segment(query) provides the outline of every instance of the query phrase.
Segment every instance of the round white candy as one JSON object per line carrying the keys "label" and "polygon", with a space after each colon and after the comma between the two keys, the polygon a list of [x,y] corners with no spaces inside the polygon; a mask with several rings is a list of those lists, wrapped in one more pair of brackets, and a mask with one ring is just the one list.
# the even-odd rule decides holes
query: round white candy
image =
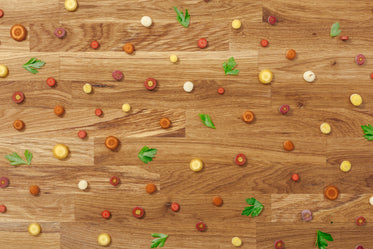
{"label": "round white candy", "polygon": [[193,90],[194,86],[192,82],[188,81],[186,82],[185,82],[183,87],[184,89],[184,91],[189,92],[191,92]]}
{"label": "round white candy", "polygon": [[83,190],[87,189],[88,185],[88,182],[85,180],[81,180],[78,185],[79,189]]}
{"label": "round white candy", "polygon": [[141,24],[146,27],[150,27],[152,25],[152,21],[151,17],[147,16],[143,16],[141,19]]}
{"label": "round white candy", "polygon": [[373,207],[373,196],[371,196],[369,200],[369,202]]}
{"label": "round white candy", "polygon": [[312,82],[315,80],[316,76],[312,71],[306,71],[303,75],[304,80],[311,83]]}

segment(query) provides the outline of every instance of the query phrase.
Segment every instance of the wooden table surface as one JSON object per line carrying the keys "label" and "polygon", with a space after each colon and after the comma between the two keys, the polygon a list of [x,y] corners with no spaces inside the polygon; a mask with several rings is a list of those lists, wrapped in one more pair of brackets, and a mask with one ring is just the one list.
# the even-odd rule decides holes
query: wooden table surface
{"label": "wooden table surface", "polygon": [[[207,3],[201,0],[134,0],[79,0],[79,8],[74,12],[65,11],[64,0],[0,0],[4,15],[0,20],[0,63],[8,66],[10,75],[0,80],[0,175],[10,178],[10,186],[0,190],[0,203],[7,206],[7,212],[0,214],[0,249],[100,248],[96,237],[105,231],[113,237],[110,248],[149,249],[153,233],[169,234],[164,248],[183,249],[234,248],[230,240],[237,235],[243,242],[242,248],[273,248],[274,240],[283,239],[287,249],[313,249],[317,230],[330,233],[334,239],[327,248],[352,249],[359,244],[371,249],[373,241],[373,208],[368,201],[373,194],[372,142],[367,141],[360,126],[373,122],[373,82],[371,78],[373,54],[373,0],[307,0],[303,1],[283,0],[212,0]],[[26,148],[35,155],[31,165],[11,166],[4,156],[13,152],[22,154]],[[254,197],[266,206],[260,216],[254,218],[240,215],[249,197]],[[154,161],[144,165],[136,156],[144,145],[159,149]],[[10,37],[9,30],[15,24],[22,24],[28,29],[28,38],[18,43]],[[46,65],[34,75],[21,68],[32,56],[45,61]],[[53,157],[52,148],[57,143],[66,144],[70,150],[69,159],[61,161]],[[192,19],[187,29],[177,22],[173,6],[189,11]],[[233,55],[237,63],[238,76],[225,75],[221,64]],[[106,136],[117,136],[121,142],[120,151],[112,152],[103,145]],[[351,37],[346,42],[330,37],[330,26],[336,22],[340,23],[342,34]],[[329,185],[337,186],[341,194],[336,201],[326,200],[322,192]],[[258,73],[263,69],[269,69],[275,74],[271,85],[259,84]],[[198,113],[209,113],[217,129],[206,128],[199,119]],[[205,164],[203,171],[197,173],[190,170],[189,161],[199,157]],[[41,223],[42,233],[36,237],[29,235],[26,228],[33,222]],[[246,110],[254,111],[257,120],[251,124],[244,123],[239,116]],[[159,85],[155,91],[147,91],[142,83],[149,77],[157,79]],[[364,103],[356,108],[348,101],[352,93],[361,93]],[[244,153],[248,159],[247,165],[241,168],[233,163],[237,153]],[[23,91],[26,97],[22,104],[15,104],[10,98],[15,91]],[[314,71],[318,79],[313,83],[306,83],[301,76],[308,70]],[[142,219],[135,219],[131,213],[135,206],[143,207],[147,215]],[[303,209],[309,209],[314,213],[312,222],[302,222],[300,214]],[[139,21],[144,14],[153,18],[152,28],[144,28]],[[122,46],[128,42],[134,43],[136,51],[132,56],[123,52]],[[352,162],[352,170],[346,174],[338,166],[344,159]],[[12,126],[15,119],[22,119],[26,125],[25,131],[16,131]],[[295,151],[285,152],[281,143],[288,139],[294,141]],[[172,128],[162,129],[159,125],[160,117],[168,117],[172,122]],[[324,121],[333,127],[330,135],[322,135],[319,128]],[[58,103],[66,108],[64,117],[57,117],[52,110]],[[67,32],[65,39],[57,39],[52,32],[62,26]],[[192,93],[183,92],[183,83],[191,80],[196,87]],[[361,53],[367,57],[366,63],[360,67],[354,62],[355,56]],[[214,207],[211,199],[218,194],[224,199],[223,207]],[[115,70],[123,71],[125,79],[116,82],[110,74]],[[94,85],[94,93],[87,95],[81,89],[86,82]],[[87,191],[78,190],[77,183],[84,178],[90,184]],[[209,45],[204,50],[197,47],[197,40],[205,36]],[[156,184],[158,191],[151,195],[144,191],[148,183]],[[277,112],[281,104],[288,104],[291,110],[286,116]],[[30,185],[38,185],[42,191],[38,197],[29,193]],[[121,184],[115,188],[109,184],[112,175],[120,176]],[[285,51],[295,49],[298,56],[293,60],[285,59]],[[368,221],[365,226],[356,226],[355,218],[363,215]],[[209,228],[204,232],[197,231],[195,223],[204,221]],[[167,205],[171,202],[178,202],[182,208],[176,214]],[[45,83],[48,76],[57,79],[57,87],[51,88]],[[233,30],[230,23],[235,19],[241,20],[242,28]],[[111,210],[112,218],[108,220],[101,218],[101,211]],[[88,138],[81,140],[76,134],[81,129],[87,130]],[[123,103],[129,103],[133,109],[129,114],[121,110]],[[269,25],[266,20],[271,14],[277,17],[276,25]],[[94,51],[89,45],[92,40],[100,41],[100,48]],[[173,65],[169,60],[171,53],[179,56],[179,62]],[[95,108],[103,109],[103,117],[94,116]],[[300,182],[290,180],[293,173],[300,174]],[[260,39],[268,39],[269,47],[260,46]],[[217,93],[218,87],[225,87],[224,96]]]}

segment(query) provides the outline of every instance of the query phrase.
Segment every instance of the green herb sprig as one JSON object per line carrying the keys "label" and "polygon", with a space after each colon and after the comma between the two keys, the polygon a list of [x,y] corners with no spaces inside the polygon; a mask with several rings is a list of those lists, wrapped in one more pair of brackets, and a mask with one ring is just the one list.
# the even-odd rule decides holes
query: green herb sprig
{"label": "green herb sprig", "polygon": [[202,114],[200,113],[199,115],[201,120],[204,125],[210,128],[216,129],[216,128],[211,119],[209,115],[207,114]]}
{"label": "green herb sprig", "polygon": [[238,75],[239,71],[238,69],[233,69],[236,65],[236,63],[233,57],[230,57],[227,62],[224,62],[223,64],[223,68],[225,72],[225,75]]}
{"label": "green herb sprig", "polygon": [[39,69],[46,64],[44,62],[33,57],[28,62],[23,65],[23,69],[24,68],[28,71],[34,74],[38,73],[38,70],[35,69]]}
{"label": "green herb sprig", "polygon": [[262,204],[254,198],[253,197],[245,200],[249,205],[251,205],[253,206],[245,207],[241,215],[249,216],[254,217],[259,216],[259,215],[262,211],[264,207],[264,205]]}
{"label": "green herb sprig", "polygon": [[330,36],[333,37],[338,36],[341,32],[339,22],[334,23],[331,27]]}
{"label": "green herb sprig", "polygon": [[187,9],[185,11],[185,17],[183,13],[183,12],[178,10],[176,7],[173,7],[176,13],[177,13],[177,17],[176,18],[179,23],[186,28],[189,26],[190,20],[190,16]]}
{"label": "green herb sprig", "polygon": [[318,230],[317,231],[317,236],[316,240],[315,245],[316,246],[320,249],[325,249],[328,245],[327,241],[333,241],[333,239],[331,235],[327,233],[322,232]]}
{"label": "green herb sprig", "polygon": [[364,137],[365,138],[369,141],[373,140],[373,129],[372,125],[368,124],[369,125],[362,125],[361,127],[365,134]]}
{"label": "green herb sprig", "polygon": [[27,150],[25,150],[24,155],[26,159],[26,161],[25,161],[15,152],[12,154],[6,155],[5,158],[9,161],[11,165],[22,165],[22,164],[26,165],[30,165],[31,163],[32,157],[33,159],[33,154]]}
{"label": "green herb sprig", "polygon": [[148,146],[144,146],[140,151],[138,154],[138,158],[142,161],[147,164],[147,163],[152,161],[155,156],[157,152],[157,149],[146,147]]}
{"label": "green herb sprig", "polygon": [[152,240],[151,244],[151,248],[163,247],[167,238],[168,238],[168,235],[166,234],[158,233],[154,233],[150,236],[155,237],[157,238],[153,240]]}

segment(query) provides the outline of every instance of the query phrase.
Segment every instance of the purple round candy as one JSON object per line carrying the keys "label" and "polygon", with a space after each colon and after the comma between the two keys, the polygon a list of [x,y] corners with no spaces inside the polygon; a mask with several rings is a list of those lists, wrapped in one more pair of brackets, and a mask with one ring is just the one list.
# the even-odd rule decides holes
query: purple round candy
{"label": "purple round candy", "polygon": [[358,65],[362,65],[364,64],[366,59],[364,55],[362,54],[360,54],[355,57],[355,61]]}
{"label": "purple round candy", "polygon": [[358,245],[354,248],[357,249],[364,249],[364,247],[360,245]]}
{"label": "purple round candy", "polygon": [[6,188],[9,184],[9,179],[5,177],[1,177],[0,180],[0,187],[2,188]]}
{"label": "purple round candy", "polygon": [[56,36],[61,39],[65,37],[66,33],[66,31],[62,28],[57,28],[54,32],[55,36]]}
{"label": "purple round candy", "polygon": [[121,71],[117,70],[116,70],[112,73],[112,77],[116,80],[119,81],[123,79],[123,73]]}
{"label": "purple round candy", "polygon": [[290,108],[289,105],[282,105],[279,109],[279,111],[283,114],[289,113],[288,112]]}
{"label": "purple round candy", "polygon": [[311,211],[306,209],[307,210],[303,210],[301,214],[302,218],[302,220],[307,221],[311,221],[313,217],[312,218],[312,213]]}

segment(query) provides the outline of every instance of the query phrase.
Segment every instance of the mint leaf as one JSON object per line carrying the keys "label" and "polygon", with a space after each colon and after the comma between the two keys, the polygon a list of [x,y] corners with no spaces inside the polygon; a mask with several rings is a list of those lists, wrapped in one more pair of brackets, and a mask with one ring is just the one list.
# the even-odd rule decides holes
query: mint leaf
{"label": "mint leaf", "polygon": [[146,146],[144,146],[140,151],[138,154],[138,158],[143,161],[143,162],[147,164],[147,163],[152,161],[154,156],[156,155],[157,151],[157,149],[151,148],[151,149]]}
{"label": "mint leaf", "polygon": [[209,115],[207,114],[202,114],[200,113],[199,115],[204,125],[210,128],[216,129],[216,128],[213,123]]}
{"label": "mint leaf", "polygon": [[239,70],[235,69],[234,71],[233,69],[236,65],[236,63],[233,57],[230,57],[227,62],[224,62],[223,64],[223,68],[225,72],[225,75],[237,75],[239,72]]}
{"label": "mint leaf", "polygon": [[246,201],[249,205],[253,205],[252,206],[246,207],[244,209],[241,214],[241,215],[250,216],[250,215],[253,217],[259,216],[259,215],[262,211],[264,207],[261,203],[254,198],[253,197],[251,198],[246,199]]}
{"label": "mint leaf", "polygon": [[27,164],[30,165],[31,163],[32,157],[33,159],[33,154],[31,153],[27,150],[26,149],[24,155],[27,161]]}
{"label": "mint leaf", "polygon": [[150,236],[154,237],[158,237],[157,238],[153,240],[152,239],[151,248],[155,248],[159,246],[159,247],[163,247],[167,238],[168,238],[168,235],[166,234],[158,233],[154,233]]}
{"label": "mint leaf", "polygon": [[327,241],[333,241],[333,239],[331,235],[327,233],[324,233],[318,230],[317,231],[317,236],[315,246],[318,246],[319,249],[325,249],[328,245]]}
{"label": "mint leaf", "polygon": [[183,13],[183,12],[178,10],[176,7],[173,7],[177,15],[177,17],[176,18],[179,23],[186,28],[189,26],[190,18],[190,16],[187,9],[185,11],[185,17]]}
{"label": "mint leaf", "polygon": [[365,134],[364,137],[365,138],[369,141],[373,140],[373,129],[372,125],[368,124],[369,125],[362,125],[361,127]]}
{"label": "mint leaf", "polygon": [[6,155],[5,158],[9,161],[11,165],[16,166],[14,165],[29,164],[23,160],[15,151],[13,154]]}
{"label": "mint leaf", "polygon": [[333,37],[334,37],[340,34],[341,33],[339,22],[334,23],[331,27],[330,36]]}
{"label": "mint leaf", "polygon": [[24,68],[28,71],[34,74],[38,73],[38,70],[35,69],[39,69],[46,64],[44,62],[33,57],[28,62],[23,65],[23,69]]}

